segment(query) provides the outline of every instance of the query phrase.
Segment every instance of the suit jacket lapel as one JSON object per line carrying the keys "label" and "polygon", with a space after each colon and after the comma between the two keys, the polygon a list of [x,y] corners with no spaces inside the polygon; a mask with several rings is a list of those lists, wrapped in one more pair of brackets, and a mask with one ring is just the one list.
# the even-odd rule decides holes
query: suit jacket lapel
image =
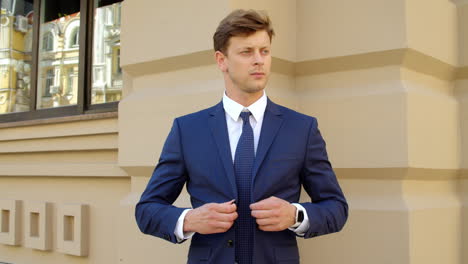
{"label": "suit jacket lapel", "polygon": [[264,116],[261,132],[257,149],[252,179],[252,185],[253,187],[254,180],[261,165],[264,159],[282,124],[283,120],[281,112],[277,105],[272,102],[268,99],[267,105]]}
{"label": "suit jacket lapel", "polygon": [[235,199],[237,199],[237,189],[235,176],[231,153],[228,133],[225,113],[222,102],[221,102],[215,106],[213,111],[210,114],[209,123],[211,131],[216,143],[218,149],[219,155],[223,164],[225,171],[230,183]]}

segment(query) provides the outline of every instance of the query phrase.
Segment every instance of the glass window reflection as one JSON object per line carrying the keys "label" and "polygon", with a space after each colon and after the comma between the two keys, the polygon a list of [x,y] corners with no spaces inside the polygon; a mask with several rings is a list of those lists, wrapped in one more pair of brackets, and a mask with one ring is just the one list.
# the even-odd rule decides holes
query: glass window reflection
{"label": "glass window reflection", "polygon": [[0,17],[0,114],[27,111],[30,109],[31,70],[32,56],[33,14],[33,0],[23,0],[11,1],[1,0]]}
{"label": "glass window reflection", "polygon": [[43,0],[41,4],[41,13],[39,53],[37,93],[37,108],[47,108],[58,107],[77,104],[78,83],[75,79],[79,63],[79,39],[80,17],[80,0],[69,0],[65,1],[57,0]]}
{"label": "glass window reflection", "polygon": [[120,68],[120,27],[121,1],[116,1],[101,0],[96,2],[95,11],[93,46],[93,59],[91,103],[96,104],[118,101],[121,99],[122,89],[122,72]]}

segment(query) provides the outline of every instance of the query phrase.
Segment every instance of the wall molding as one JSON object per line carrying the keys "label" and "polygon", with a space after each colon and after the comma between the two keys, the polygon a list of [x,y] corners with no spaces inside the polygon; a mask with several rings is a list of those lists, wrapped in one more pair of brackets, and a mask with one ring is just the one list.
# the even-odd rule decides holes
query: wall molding
{"label": "wall molding", "polygon": [[468,66],[464,66],[466,67],[461,67],[457,68],[455,79],[458,80],[464,79],[468,79]]}
{"label": "wall molding", "polygon": [[468,169],[462,169],[460,173],[460,178],[463,179],[467,179],[468,181]]}
{"label": "wall molding", "polygon": [[[442,80],[451,81],[462,79],[468,79],[468,67],[456,67],[426,54],[410,48],[387,50],[342,56],[294,62],[276,57],[272,58],[272,72],[293,76],[306,76],[330,73],[335,72],[368,69],[389,66],[400,66],[418,72],[429,75]],[[155,74],[211,65],[215,65],[214,55],[212,49],[203,51],[141,63],[126,65],[123,66],[124,71],[134,77],[137,77],[150,74]]]}
{"label": "wall molding", "polygon": [[345,179],[358,179],[391,180],[456,180],[464,178],[468,178],[467,174],[468,170],[458,169],[442,169],[420,168],[334,168],[338,178]]}
{"label": "wall molding", "polygon": [[185,69],[198,67],[210,65],[214,65],[215,63],[214,55],[212,50],[207,50],[203,51],[177,56],[169,57],[151,61],[140,63],[126,65],[122,65],[122,68],[125,72],[133,77],[136,77],[151,74],[155,74],[174,71]]}
{"label": "wall molding", "polygon": [[118,118],[118,112],[108,112],[104,113],[100,113],[80,115],[70,116],[58,117],[39,119],[12,122],[0,123],[0,128],[20,127],[31,126],[44,125],[51,124],[64,123],[82,121],[92,120],[105,119],[114,118]]}
{"label": "wall molding", "polygon": [[460,6],[468,4],[468,0],[451,0],[455,5]]}
{"label": "wall molding", "polygon": [[[442,169],[420,168],[333,168],[338,178],[343,179],[365,179],[388,180],[452,180],[464,178],[468,179],[468,169]],[[122,169],[131,176],[144,177],[151,177],[153,171],[155,166],[121,166]]]}
{"label": "wall molding", "polygon": [[0,177],[121,177],[129,177],[127,173],[115,162],[83,162],[77,163],[63,162],[57,163],[51,162],[47,163],[41,162],[39,163],[27,162],[21,163],[1,163],[2,170],[0,172]]}
{"label": "wall molding", "polygon": [[397,49],[393,50],[390,50],[351,55],[345,56],[326,58],[314,60],[309,60],[295,63],[295,75],[297,76],[314,75],[321,74],[344,71],[357,70],[403,64],[403,61],[405,53],[405,49]]}

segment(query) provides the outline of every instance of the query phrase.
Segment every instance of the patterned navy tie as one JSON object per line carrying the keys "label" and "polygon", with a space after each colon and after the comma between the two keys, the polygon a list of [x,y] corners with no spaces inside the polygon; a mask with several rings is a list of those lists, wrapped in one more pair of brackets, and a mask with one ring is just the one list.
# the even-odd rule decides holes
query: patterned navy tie
{"label": "patterned navy tie", "polygon": [[255,157],[254,144],[254,137],[252,128],[249,121],[250,112],[241,112],[240,116],[243,121],[242,133],[239,140],[236,150],[234,162],[234,167],[235,171],[238,196],[237,207],[238,205],[238,218],[236,222],[236,234],[235,250],[236,262],[240,264],[252,264],[253,242],[253,234],[255,226],[255,219],[251,216],[251,212],[249,206],[251,202],[251,187],[253,166]]}

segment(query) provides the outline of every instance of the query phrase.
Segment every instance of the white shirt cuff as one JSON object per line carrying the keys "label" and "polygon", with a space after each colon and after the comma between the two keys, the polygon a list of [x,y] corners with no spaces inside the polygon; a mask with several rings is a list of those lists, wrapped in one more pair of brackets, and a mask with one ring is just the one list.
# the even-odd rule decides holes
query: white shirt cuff
{"label": "white shirt cuff", "polygon": [[177,239],[177,242],[181,242],[184,240],[191,238],[194,234],[196,232],[183,232],[183,226],[185,217],[188,212],[189,211],[193,209],[185,209],[181,214],[179,217],[175,227],[174,233]]}
{"label": "white shirt cuff", "polygon": [[294,232],[299,236],[304,236],[306,232],[309,228],[309,219],[307,213],[307,212],[303,206],[297,203],[292,203],[297,209],[298,210],[302,210],[304,214],[304,218],[301,224],[296,228],[289,227],[288,229]]}

